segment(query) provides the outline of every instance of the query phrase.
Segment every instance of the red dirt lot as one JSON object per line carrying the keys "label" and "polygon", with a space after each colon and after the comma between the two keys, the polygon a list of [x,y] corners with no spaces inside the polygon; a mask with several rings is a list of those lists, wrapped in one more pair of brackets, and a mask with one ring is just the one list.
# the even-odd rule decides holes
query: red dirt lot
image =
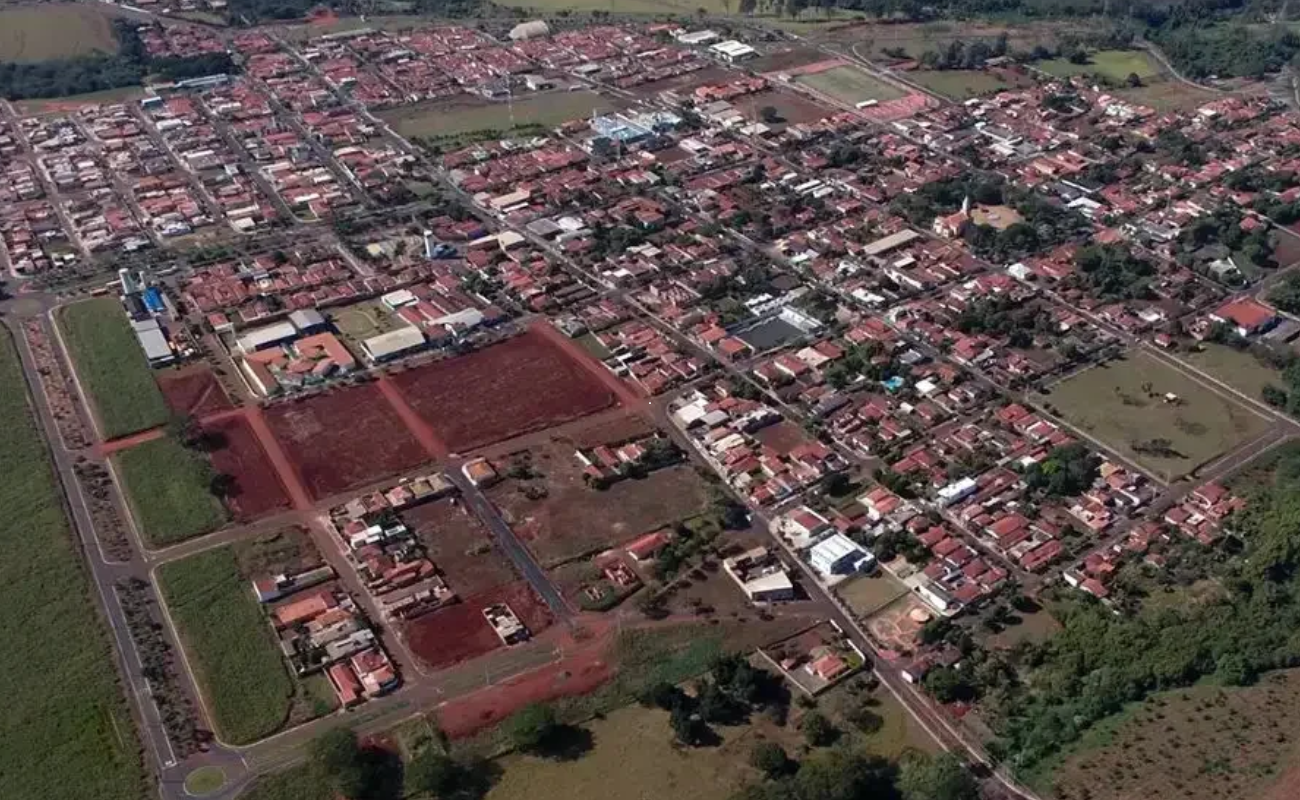
{"label": "red dirt lot", "polygon": [[226,442],[222,448],[208,454],[215,471],[234,476],[237,483],[236,493],[226,498],[225,503],[237,520],[246,521],[259,517],[271,511],[286,508],[290,505],[290,499],[276,472],[244,415],[236,414],[205,423],[204,429],[221,435]]}
{"label": "red dirt lot", "polygon": [[616,402],[614,394],[586,365],[575,362],[538,332],[531,331],[468,355],[444,360],[391,376],[410,405],[450,449],[461,452],[598,412]]}
{"label": "red dirt lot", "polygon": [[404,426],[399,416],[374,385],[362,385],[329,392],[306,399],[273,405],[265,409],[265,418],[274,436],[295,468],[306,490],[316,500],[389,476],[413,469],[429,459],[426,451]]}
{"label": "red dirt lot", "polygon": [[212,413],[229,409],[233,407],[224,390],[215,376],[206,366],[158,373],[157,381],[169,408],[172,412],[179,415],[201,417]]}
{"label": "red dirt lot", "polygon": [[457,603],[418,618],[404,625],[405,638],[412,653],[431,669],[439,669],[483,655],[504,646],[481,612],[483,608],[494,603],[506,602],[534,636],[552,624],[551,612],[525,581],[516,581],[464,599]]}
{"label": "red dirt lot", "polygon": [[444,575],[449,586],[459,597],[469,597],[514,580],[514,572],[506,557],[498,551],[486,529],[476,516],[466,510],[463,504],[453,505],[450,498],[423,504],[402,512],[402,519],[419,537],[426,546],[428,556]]}

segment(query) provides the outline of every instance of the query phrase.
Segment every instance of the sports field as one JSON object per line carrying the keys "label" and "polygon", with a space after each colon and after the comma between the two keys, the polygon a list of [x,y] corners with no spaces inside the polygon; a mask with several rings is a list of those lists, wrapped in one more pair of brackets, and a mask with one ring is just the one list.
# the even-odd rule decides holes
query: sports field
{"label": "sports field", "polygon": [[616,108],[615,102],[593,92],[592,91],[552,92],[542,95],[516,98],[512,107],[508,103],[461,99],[408,106],[382,112],[378,114],[403,137],[454,137],[480,133],[486,136],[506,134],[513,128],[536,126],[552,128],[568,121],[589,117],[594,113],[604,113]]}
{"label": "sports field", "polygon": [[798,76],[795,82],[828,96],[842,103],[852,105],[871,100],[883,102],[904,96],[905,92],[893,85],[877,78],[857,67],[849,65],[844,65],[821,71]]}
{"label": "sports field", "polygon": [[1264,418],[1143,351],[1130,351],[1125,358],[1094,367],[1056,384],[1041,399],[1065,419],[1164,480],[1174,480],[1266,431],[1268,423]]}
{"label": "sports field", "polygon": [[90,54],[96,52],[112,53],[117,51],[118,44],[113,32],[111,14],[100,4],[68,4],[13,5],[0,9],[0,61],[31,62]]}
{"label": "sports field", "polygon": [[63,800],[135,800],[149,793],[143,774],[136,731],[113,666],[111,649],[57,490],[45,446],[31,416],[25,382],[8,331],[0,328],[0,441],[0,559],[0,604],[5,645],[0,651],[0,687],[6,702],[0,717],[0,750],[4,766],[0,770],[0,798],[59,798]]}

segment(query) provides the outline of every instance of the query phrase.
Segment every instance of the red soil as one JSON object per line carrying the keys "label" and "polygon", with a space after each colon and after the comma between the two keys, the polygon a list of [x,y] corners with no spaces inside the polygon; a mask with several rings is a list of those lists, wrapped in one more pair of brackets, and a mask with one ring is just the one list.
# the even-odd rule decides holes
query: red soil
{"label": "red soil", "polygon": [[391,376],[409,404],[451,450],[459,452],[577,419],[613,405],[615,394],[585,365],[570,358],[537,329],[468,355],[447,359]]}
{"label": "red soil", "polygon": [[404,632],[411,652],[431,669],[442,668],[483,655],[504,645],[482,614],[483,608],[495,603],[506,603],[535,636],[553,622],[550,611],[525,581],[516,581],[464,599],[453,605],[418,618],[405,625]]}
{"label": "red soil", "polygon": [[225,446],[208,454],[215,471],[235,476],[237,491],[225,501],[232,514],[240,521],[252,520],[271,511],[285,508],[290,505],[290,498],[271,461],[259,441],[254,429],[245,415],[225,415],[204,424],[205,430],[219,433],[225,439]]}
{"label": "red soil", "polygon": [[200,417],[233,407],[220,383],[207,367],[160,373],[157,381],[169,408],[174,414]]}
{"label": "red soil", "polygon": [[397,413],[375,385],[362,385],[329,392],[306,399],[277,404],[264,410],[265,417],[276,442],[283,448],[286,462],[296,465],[296,475],[309,494],[316,500],[417,467],[429,459],[425,449],[409,432]]}
{"label": "red soil", "polygon": [[107,456],[119,451],[133,447],[162,437],[166,432],[164,428],[160,427],[143,431],[100,443],[98,449],[101,455]]}

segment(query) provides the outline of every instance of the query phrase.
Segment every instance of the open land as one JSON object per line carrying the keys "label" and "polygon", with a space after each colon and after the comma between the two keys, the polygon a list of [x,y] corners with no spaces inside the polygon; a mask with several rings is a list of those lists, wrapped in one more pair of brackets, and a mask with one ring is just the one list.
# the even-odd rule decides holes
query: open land
{"label": "open land", "polygon": [[997,72],[989,70],[917,70],[906,74],[908,79],[936,93],[958,101],[1032,84],[1032,80],[1009,72]]}
{"label": "open land", "polygon": [[447,359],[393,375],[393,380],[413,408],[452,451],[464,451],[594,413],[613,404],[614,394],[582,365],[575,362],[536,332],[529,332],[468,355]]}
{"label": "open land", "polygon": [[761,112],[763,108],[770,106],[775,109],[780,120],[785,124],[793,124],[814,122],[834,114],[834,110],[803,95],[792,91],[781,91],[770,89],[749,96],[739,101],[736,105],[738,111],[755,121],[761,120]]}
{"label": "open land", "polygon": [[164,424],[168,417],[167,406],[119,303],[115,298],[99,298],[64,307],[58,319],[79,380],[98,419],[100,432],[106,438],[115,438]]}
{"label": "open land", "polygon": [[1194,109],[1221,96],[1206,89],[1201,89],[1173,79],[1157,80],[1153,79],[1143,86],[1118,90],[1116,95],[1130,102],[1150,107],[1159,112]]}
{"label": "open land", "polygon": [[[619,481],[601,492],[590,487],[583,479],[581,464],[575,459],[572,444],[557,442],[529,450],[528,462],[532,473],[542,477],[525,479],[508,479],[488,490],[488,495],[543,565],[552,565],[614,545],[704,512],[709,505],[708,485],[688,466],[676,466],[651,472],[646,478]],[[544,487],[546,496],[531,500],[527,488],[530,483]]]}
{"label": "open land", "polygon": [[884,101],[901,97],[906,93],[897,87],[875,77],[855,66],[847,65],[797,76],[795,82],[849,105],[871,100]]}
{"label": "open land", "polygon": [[214,530],[226,521],[220,501],[211,493],[213,473],[206,459],[198,452],[185,448],[172,437],[161,437],[120,451],[113,457],[142,536],[152,545],[161,546],[178,542]]}
{"label": "open land", "polygon": [[[1054,406],[1065,419],[1166,480],[1179,477],[1265,431],[1269,425],[1262,417],[1141,351],[1133,351],[1123,359],[1100,365],[1055,384],[1044,400]],[[1169,392],[1180,398],[1176,403],[1166,402],[1164,395]]]}
{"label": "open land", "polygon": [[218,473],[231,476],[235,482],[223,496],[223,500],[232,515],[241,522],[255,519],[271,511],[289,507],[290,500],[277,473],[247,419],[240,414],[204,423],[203,429],[220,440],[220,446],[208,454],[213,470]]}
{"label": "open land", "polygon": [[286,724],[295,687],[245,576],[240,571],[233,547],[225,546],[162,565],[157,572],[159,585],[221,739],[234,743],[247,743],[271,734]]}
{"label": "open land", "polygon": [[146,793],[134,727],[112,664],[112,652],[93,600],[40,433],[31,415],[21,368],[8,331],[0,331],[0,438],[0,511],[6,521],[0,534],[0,602],[6,610],[3,623],[6,645],[0,652],[0,681],[7,699],[4,713],[0,715],[0,748],[5,754],[6,767],[0,771],[0,796],[16,798],[66,798],[70,800],[133,800]]}
{"label": "open land", "polygon": [[1159,63],[1145,50],[1102,50],[1090,54],[1088,64],[1077,64],[1066,59],[1052,59],[1036,63],[1037,68],[1054,76],[1067,77],[1096,74],[1117,82],[1124,82],[1131,73],[1144,80],[1154,78],[1163,74],[1163,70]]}
{"label": "open land", "polygon": [[277,404],[266,408],[265,417],[276,438],[296,467],[305,488],[317,500],[362,484],[412,469],[427,460],[427,454],[374,385],[363,385],[330,391],[307,399]]}
{"label": "open land", "polygon": [[461,99],[409,106],[382,112],[378,115],[404,137],[427,137],[456,136],[481,132],[506,132],[515,127],[534,125],[550,128],[571,120],[590,117],[593,112],[601,113],[616,109],[617,102],[590,91],[555,92],[516,100],[512,107],[504,102]]}
{"label": "open land", "polygon": [[902,48],[907,58],[918,59],[927,51],[941,51],[957,40],[967,45],[982,41],[991,45],[1003,34],[1007,34],[1009,50],[1030,51],[1037,45],[1053,46],[1058,45],[1060,32],[1079,31],[1079,22],[1038,22],[1010,25],[964,20],[915,23],[866,24],[845,26],[825,34],[824,38],[854,46],[858,55],[876,60],[891,60],[883,51]]}
{"label": "open land", "polygon": [[25,115],[39,115],[63,113],[88,105],[123,103],[138,99],[145,96],[145,90],[139,86],[128,86],[57,98],[14,101],[13,105],[18,112]]}
{"label": "open land", "polygon": [[868,576],[859,576],[837,586],[835,591],[850,609],[860,618],[866,617],[901,597],[909,591],[906,586],[884,570],[878,570],[875,574]]}
{"label": "open land", "polygon": [[230,400],[217,378],[205,365],[157,373],[157,381],[169,409],[174,415],[199,417],[231,408]]}
{"label": "open land", "polygon": [[423,504],[402,513],[403,522],[414,530],[426,547],[428,556],[444,574],[451,589],[462,597],[474,595],[514,580],[514,574],[511,565],[497,549],[487,531],[476,516],[468,512],[462,504],[453,504],[449,499]]}
{"label": "open land", "polygon": [[87,55],[97,52],[114,53],[118,48],[112,25],[112,16],[101,5],[77,4],[11,5],[0,10],[0,61],[31,62]]}
{"label": "open land", "polygon": [[1183,358],[1195,366],[1253,398],[1259,399],[1265,386],[1272,385],[1278,387],[1284,386],[1285,382],[1280,372],[1264,364],[1250,353],[1212,342],[1204,342],[1198,351],[1183,354]]}
{"label": "open land", "polygon": [[534,636],[550,625],[553,619],[547,607],[526,582],[518,581],[490,589],[477,595],[464,597],[457,603],[422,616],[405,624],[403,632],[413,653],[425,664],[432,668],[445,667],[483,655],[504,646],[482,613],[483,608],[496,603],[506,603]]}

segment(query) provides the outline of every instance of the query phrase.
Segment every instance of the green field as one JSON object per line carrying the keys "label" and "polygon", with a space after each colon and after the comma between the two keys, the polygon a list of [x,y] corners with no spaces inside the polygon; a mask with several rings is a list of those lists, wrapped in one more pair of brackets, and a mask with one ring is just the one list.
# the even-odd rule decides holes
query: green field
{"label": "green field", "polygon": [[[1094,367],[1053,386],[1041,399],[1065,419],[1165,480],[1174,480],[1265,431],[1269,424],[1264,418],[1142,351],[1130,351],[1126,358]],[[1163,398],[1167,392],[1178,396],[1178,403],[1169,403]]]}
{"label": "green field", "polygon": [[1052,48],[1060,45],[1060,33],[1086,33],[1090,23],[1082,20],[1071,20],[1067,22],[1036,22],[1022,21],[1009,25],[971,20],[912,23],[882,22],[856,26],[829,33],[824,37],[849,45],[857,56],[875,60],[894,60],[886,51],[896,52],[901,49],[907,58],[920,59],[926,51],[941,52],[955,42],[970,45],[980,41],[992,47],[1000,35],[1006,35],[1009,50],[1027,52],[1039,44]]}
{"label": "green field", "polygon": [[1280,388],[1287,385],[1279,371],[1263,363],[1250,353],[1220,344],[1204,341],[1202,351],[1180,354],[1182,359],[1256,400],[1261,400],[1264,387],[1271,384]]}
{"label": "green field", "polygon": [[107,440],[161,425],[169,419],[166,404],[118,300],[107,296],[71,305],[60,310],[59,323],[76,369],[78,379],[96,413],[100,434]]}
{"label": "green field", "polygon": [[43,441],[30,413],[24,380],[9,333],[0,329],[0,440],[0,594],[0,625],[6,645],[0,649],[0,683],[5,699],[0,719],[0,752],[4,753],[0,776],[0,798],[56,798],[60,800],[136,800],[149,792],[140,763],[140,745],[112,663],[111,648],[68,524]]}
{"label": "green field", "polygon": [[851,105],[870,100],[885,101],[903,97],[906,93],[892,84],[885,82],[854,66],[840,66],[819,72],[798,76],[794,81],[843,103]]}
{"label": "green field", "polygon": [[[403,137],[441,137],[490,138],[496,135],[507,135],[511,129],[511,107],[505,103],[493,103],[486,101],[441,102],[409,106],[381,112],[377,115],[390,124]],[[518,99],[512,104],[515,129],[524,129],[528,126],[539,126],[549,129],[568,121],[590,117],[593,112],[602,113],[615,110],[617,103],[593,92],[584,91],[556,92]]]}
{"label": "green field", "polygon": [[1025,85],[1032,85],[1034,81],[1022,77],[1024,81],[1014,83],[993,72],[974,70],[918,70],[905,74],[908,79],[935,93],[954,100],[960,101],[988,94],[992,94]]}
{"label": "green field", "polygon": [[835,588],[835,592],[858,617],[865,618],[908,592],[907,587],[883,569],[879,569],[874,575],[857,577],[840,584]]}
{"label": "green field", "polygon": [[96,52],[115,53],[119,46],[113,32],[111,17],[99,4],[38,4],[10,6],[0,9],[0,61],[31,62],[85,55]]}
{"label": "green field", "polygon": [[162,565],[156,573],[162,593],[221,739],[239,745],[260,739],[280,729],[289,718],[295,687],[267,622],[238,566],[233,547],[225,546]]}
{"label": "green field", "polygon": [[1043,71],[1055,76],[1066,78],[1077,75],[1087,75],[1096,74],[1117,82],[1122,82],[1131,74],[1135,74],[1144,81],[1164,75],[1163,70],[1159,63],[1145,50],[1104,50],[1091,53],[1088,64],[1076,64],[1066,59],[1055,59],[1038,62],[1036,66]]}
{"label": "green field", "polygon": [[[1154,79],[1140,87],[1117,90],[1114,94],[1129,102],[1150,107],[1161,113],[1170,111],[1187,110],[1196,108],[1220,97],[1220,94],[1169,78],[1167,79]],[[1250,262],[1244,262],[1244,271]]]}
{"label": "green field", "polygon": [[223,505],[210,491],[212,468],[200,453],[185,448],[172,437],[163,437],[119,451],[113,458],[141,533],[152,546],[165,546],[212,531],[227,521]]}

